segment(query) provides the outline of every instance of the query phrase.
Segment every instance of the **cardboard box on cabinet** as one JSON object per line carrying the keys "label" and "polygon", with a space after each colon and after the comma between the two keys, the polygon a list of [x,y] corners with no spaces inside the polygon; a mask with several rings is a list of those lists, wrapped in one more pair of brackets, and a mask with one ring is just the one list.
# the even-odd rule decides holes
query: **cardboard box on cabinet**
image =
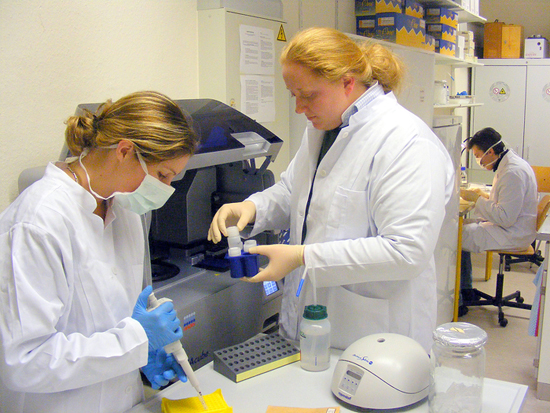
{"label": "cardboard box on cabinet", "polygon": [[440,39],[436,39],[435,42],[435,52],[444,55],[455,57],[456,53],[456,45],[455,43]]}
{"label": "cardboard box on cabinet", "polygon": [[415,17],[419,18],[424,19],[424,9],[423,5],[413,0],[405,0],[404,7],[404,14]]}
{"label": "cardboard box on cabinet", "polygon": [[387,13],[403,13],[403,0],[376,0],[375,9],[376,14]]}
{"label": "cardboard box on cabinet", "polygon": [[456,43],[457,39],[457,29],[454,28],[445,24],[435,24],[426,24],[426,32],[438,39],[446,40],[447,41]]}
{"label": "cardboard box on cabinet", "polygon": [[376,33],[376,16],[356,16],[356,34],[367,37],[375,37]]}
{"label": "cardboard box on cabinet", "polygon": [[393,13],[376,14],[376,38],[408,46],[424,48],[425,38],[425,20],[403,14]]}
{"label": "cardboard box on cabinet", "polygon": [[376,2],[375,0],[355,0],[355,15],[358,16],[374,16],[376,12],[375,8]]}
{"label": "cardboard box on cabinet", "polygon": [[453,27],[454,29],[458,29],[458,14],[451,10],[441,7],[428,7],[425,12],[425,19],[427,24],[432,23],[438,23]]}
{"label": "cardboard box on cabinet", "polygon": [[428,34],[426,34],[425,37],[425,41],[423,45],[423,49],[433,52],[435,52],[436,39],[432,36]]}
{"label": "cardboard box on cabinet", "polygon": [[484,51],[483,56],[485,59],[504,58],[523,58],[523,52],[524,43],[523,34],[523,26],[519,25],[507,24],[496,21],[497,22],[487,23],[484,26]]}

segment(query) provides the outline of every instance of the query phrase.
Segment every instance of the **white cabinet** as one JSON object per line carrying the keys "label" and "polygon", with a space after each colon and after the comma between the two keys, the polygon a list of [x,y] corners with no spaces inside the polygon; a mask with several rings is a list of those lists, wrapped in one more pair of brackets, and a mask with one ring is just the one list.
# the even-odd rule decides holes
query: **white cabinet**
{"label": "white cabinet", "polygon": [[475,68],[473,84],[477,102],[484,103],[482,107],[476,109],[473,114],[473,133],[485,127],[491,127],[500,132],[506,144],[532,165],[543,166],[550,166],[550,141],[549,137],[550,101],[550,59],[486,59],[481,61],[485,65]]}
{"label": "white cabinet", "polygon": [[525,121],[523,147],[523,156],[531,165],[542,166],[550,166],[550,61],[546,60],[545,64],[532,64],[527,67],[526,89],[525,112]]}
{"label": "white cabinet", "polygon": [[[273,171],[276,181],[286,168],[290,160],[289,153],[289,95],[283,80],[278,58],[287,42],[282,40],[281,33],[286,33],[288,29],[285,22],[272,18],[247,15],[240,10],[235,11],[224,8],[208,8],[213,4],[222,3],[241,4],[237,1],[225,2],[213,2],[203,1],[204,9],[198,9],[199,72],[199,93],[201,98],[216,99],[245,113],[244,107],[247,103],[242,101],[243,94],[241,64],[241,59],[245,58],[245,51],[240,49],[245,43],[241,35],[241,29],[247,27],[270,35],[272,39],[260,42],[262,56],[272,54],[274,56],[264,58],[268,63],[271,58],[274,69],[273,75],[260,77],[273,82],[274,87],[265,87],[260,83],[259,89],[273,92],[273,97],[275,108],[273,121],[259,122],[284,141],[284,145],[279,152],[276,161],[270,164],[269,169]],[[273,43],[273,52],[268,46]]]}

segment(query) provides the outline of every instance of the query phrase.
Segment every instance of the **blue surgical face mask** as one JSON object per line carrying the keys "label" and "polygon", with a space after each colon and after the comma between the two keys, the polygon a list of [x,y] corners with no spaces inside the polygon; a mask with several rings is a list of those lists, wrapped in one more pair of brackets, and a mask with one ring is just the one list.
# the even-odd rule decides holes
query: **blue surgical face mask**
{"label": "blue surgical face mask", "polygon": [[[140,215],[144,214],[148,212],[162,207],[174,192],[176,189],[169,185],[163,183],[159,180],[148,174],[147,167],[140,154],[136,151],[137,156],[141,166],[145,173],[145,177],[137,189],[132,192],[115,192],[106,198],[101,196],[94,191],[91,186],[90,178],[87,171],[82,162],[82,158],[87,154],[87,150],[80,155],[79,161],[86,175],[90,192],[97,198],[105,200],[114,197],[114,201],[122,207],[132,211]],[[107,148],[116,148],[116,145]]]}
{"label": "blue surgical face mask", "polygon": [[502,140],[499,140],[485,151],[483,155],[480,157],[478,158],[477,156],[475,159],[478,165],[483,168],[486,168],[494,164],[498,159],[498,158],[491,162],[485,165],[484,166],[481,162],[481,159],[486,155],[489,150],[498,144],[502,142]]}

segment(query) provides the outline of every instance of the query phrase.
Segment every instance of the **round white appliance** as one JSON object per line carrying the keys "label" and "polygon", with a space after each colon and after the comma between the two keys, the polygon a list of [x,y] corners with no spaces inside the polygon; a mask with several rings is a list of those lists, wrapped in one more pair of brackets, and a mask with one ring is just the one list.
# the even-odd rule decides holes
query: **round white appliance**
{"label": "round white appliance", "polygon": [[370,409],[391,409],[404,407],[418,402],[428,396],[429,388],[430,365],[429,356],[422,346],[414,340],[406,336],[389,333],[381,333],[367,336],[360,339],[351,344],[341,355],[336,365],[333,375],[331,389],[334,395],[341,400],[353,406]]}

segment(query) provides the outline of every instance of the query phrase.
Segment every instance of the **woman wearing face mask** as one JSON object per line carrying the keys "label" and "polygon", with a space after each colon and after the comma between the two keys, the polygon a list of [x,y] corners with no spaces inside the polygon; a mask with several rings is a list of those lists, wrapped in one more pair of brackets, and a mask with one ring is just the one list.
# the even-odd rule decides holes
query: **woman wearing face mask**
{"label": "woman wearing face mask", "polygon": [[[369,334],[385,332],[399,333],[414,338],[428,351],[432,343],[432,333],[436,323],[436,280],[433,254],[445,213],[445,206],[453,191],[454,177],[451,160],[445,148],[425,123],[398,104],[393,90],[398,90],[404,75],[403,63],[387,49],[377,44],[358,44],[339,31],[327,28],[311,28],[297,34],[282,53],[281,60],[283,77],[287,87],[296,100],[296,112],[305,115],[308,120],[300,148],[277,184],[241,203],[224,205],[215,215],[208,236],[217,243],[226,232],[226,225],[236,225],[242,230],[248,222],[254,222],[253,234],[268,229],[290,229],[290,245],[268,245],[249,250],[269,257],[269,265],[250,281],[285,280],[279,330],[286,337],[298,340],[299,322],[305,305],[313,302],[314,284],[317,288],[317,303],[326,305],[331,325],[331,346],[345,350],[354,341]],[[296,294],[305,266],[309,273],[298,298]]]}
{"label": "woman wearing face mask", "polygon": [[162,347],[182,337],[181,327],[172,304],[167,303],[150,312],[145,311],[151,286],[143,290],[144,238],[139,215],[163,205],[173,191],[170,183],[184,168],[197,145],[197,139],[180,108],[165,96],[155,92],[138,92],[100,106],[96,114],[89,113],[67,119],[66,142],[75,158],[48,165],[43,178],[28,188],[0,216],[0,412],[122,412],[142,401],[143,395],[140,367],[155,388],[164,384],[176,376],[185,381],[185,376],[171,356],[167,356]]}
{"label": "woman wearing face mask", "polygon": [[[477,163],[483,168],[495,172],[490,194],[486,194],[479,190],[461,190],[461,198],[476,203],[472,213],[475,219],[464,221],[462,245],[463,249],[461,283],[462,296],[466,303],[474,298],[472,288],[472,277],[471,252],[477,253],[488,250],[505,249],[525,249],[532,243],[536,236],[537,190],[536,179],[533,170],[528,163],[512,151],[506,148],[499,133],[492,128],[488,127],[477,132],[468,142],[468,149],[472,151]],[[467,307],[462,305],[458,314],[462,315],[467,312]]]}

